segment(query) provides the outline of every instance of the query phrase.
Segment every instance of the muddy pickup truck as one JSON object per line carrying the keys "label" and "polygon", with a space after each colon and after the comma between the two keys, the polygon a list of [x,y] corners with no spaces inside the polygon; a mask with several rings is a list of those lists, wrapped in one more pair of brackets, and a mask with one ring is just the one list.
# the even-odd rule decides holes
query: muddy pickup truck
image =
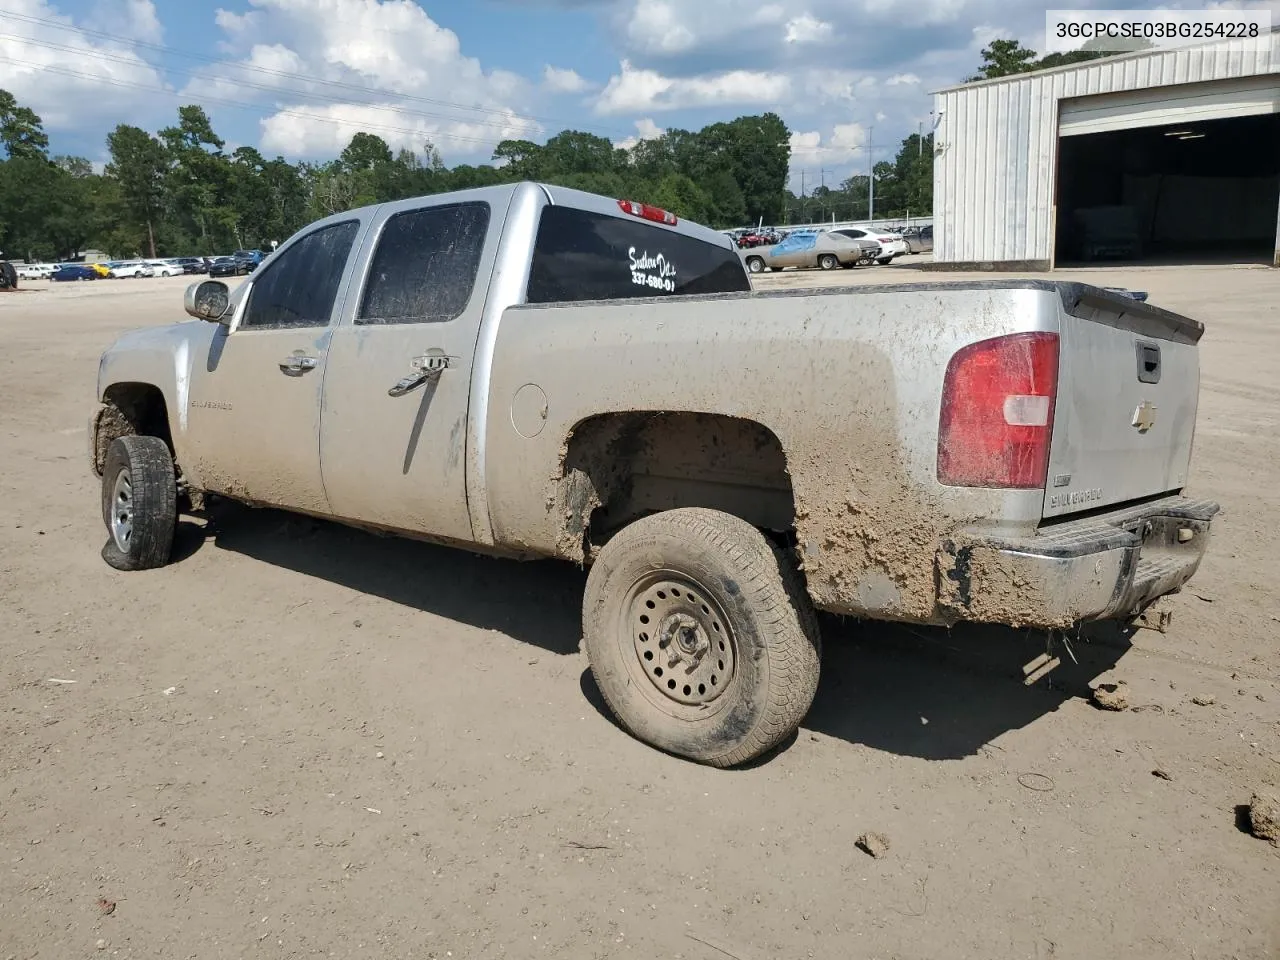
{"label": "muddy pickup truck", "polygon": [[628,730],[661,749],[713,765],[733,766],[763,753],[797,728],[819,681],[818,611],[928,625],[975,621],[1057,630],[1100,619],[1130,620],[1193,576],[1205,550],[1216,504],[1184,495],[1197,412],[1200,323],[1112,292],[1075,283],[1022,280],[755,292],[729,238],[646,205],[527,183],[389,203],[331,216],[292,236],[234,291],[209,279],[187,290],[188,321],[124,334],[101,358],[89,448],[109,536],[102,555],[117,570],[152,568],[169,562],[177,515],[214,495],[513,558],[552,557],[588,567],[583,616],[584,645],[602,696]]}

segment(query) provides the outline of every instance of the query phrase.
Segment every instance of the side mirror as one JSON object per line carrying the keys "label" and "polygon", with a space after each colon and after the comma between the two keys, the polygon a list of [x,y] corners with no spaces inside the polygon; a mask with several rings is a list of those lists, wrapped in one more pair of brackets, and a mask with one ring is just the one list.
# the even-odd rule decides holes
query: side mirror
{"label": "side mirror", "polygon": [[230,291],[225,283],[215,280],[207,280],[189,285],[185,293],[184,304],[186,312],[192,317],[211,322],[222,322],[228,311],[230,300]]}

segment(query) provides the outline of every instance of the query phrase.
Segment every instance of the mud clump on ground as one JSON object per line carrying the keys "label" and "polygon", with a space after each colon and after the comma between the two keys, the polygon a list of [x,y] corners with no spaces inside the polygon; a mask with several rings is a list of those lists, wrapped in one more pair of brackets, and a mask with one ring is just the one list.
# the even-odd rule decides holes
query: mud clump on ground
{"label": "mud clump on ground", "polygon": [[856,846],[872,857],[878,859],[884,857],[890,849],[890,843],[887,837],[877,832],[869,832],[862,835],[857,839]]}
{"label": "mud clump on ground", "polygon": [[1130,706],[1127,687],[1122,681],[1118,683],[1106,683],[1100,684],[1092,690],[1091,702],[1099,709],[1116,712],[1127,710]]}
{"label": "mud clump on ground", "polygon": [[1280,846],[1280,797],[1274,794],[1255,793],[1251,798],[1249,809],[1250,826],[1254,836],[1269,841],[1274,845]]}

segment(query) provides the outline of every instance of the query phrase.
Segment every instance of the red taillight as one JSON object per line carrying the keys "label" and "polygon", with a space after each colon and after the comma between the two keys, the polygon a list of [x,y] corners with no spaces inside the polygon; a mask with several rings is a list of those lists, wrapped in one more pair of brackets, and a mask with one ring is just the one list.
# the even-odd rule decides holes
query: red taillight
{"label": "red taillight", "polygon": [[620,209],[629,214],[649,220],[673,226],[677,225],[678,219],[674,214],[654,206],[633,201],[621,199],[617,201]]}
{"label": "red taillight", "polygon": [[1041,488],[1045,485],[1057,383],[1059,340],[1054,333],[1021,333],[981,341],[957,351],[948,365],[943,388],[937,466],[939,483],[952,486],[1007,488]]}

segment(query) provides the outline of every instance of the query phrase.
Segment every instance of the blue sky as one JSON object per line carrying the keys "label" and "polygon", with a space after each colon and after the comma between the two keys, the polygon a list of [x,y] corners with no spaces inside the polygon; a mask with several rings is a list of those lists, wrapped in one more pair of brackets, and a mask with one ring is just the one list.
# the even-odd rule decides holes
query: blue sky
{"label": "blue sky", "polygon": [[900,139],[930,124],[931,92],[976,70],[980,49],[995,36],[1016,36],[1035,48],[1042,43],[1045,7],[1007,0],[0,0],[0,84],[43,116],[55,151],[105,160],[105,133],[121,122],[154,130],[173,122],[179,103],[203,103],[228,146],[248,145],[292,159],[331,159],[358,129],[377,133],[397,148],[434,144],[448,164],[486,162],[496,142],[509,136],[542,140],[570,126],[625,143],[674,127],[694,128],[747,113],[777,110],[792,132],[792,186],[833,183],[895,152]]}

